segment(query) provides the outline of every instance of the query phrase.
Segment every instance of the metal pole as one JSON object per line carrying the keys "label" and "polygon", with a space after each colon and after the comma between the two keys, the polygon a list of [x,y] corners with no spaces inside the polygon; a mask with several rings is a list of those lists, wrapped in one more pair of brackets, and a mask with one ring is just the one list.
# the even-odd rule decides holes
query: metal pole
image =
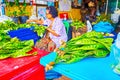
{"label": "metal pole", "polygon": [[114,10],[117,10],[118,6],[118,0],[117,0],[116,5],[116,9]]}
{"label": "metal pole", "polygon": [[108,0],[107,0],[106,4],[106,8],[105,15],[107,15],[108,5]]}

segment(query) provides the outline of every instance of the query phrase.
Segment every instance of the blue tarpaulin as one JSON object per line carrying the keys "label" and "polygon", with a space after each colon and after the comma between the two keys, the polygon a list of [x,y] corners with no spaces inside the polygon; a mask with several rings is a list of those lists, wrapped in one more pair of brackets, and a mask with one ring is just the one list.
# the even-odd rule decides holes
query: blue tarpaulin
{"label": "blue tarpaulin", "polygon": [[[114,61],[114,57],[112,53],[110,53],[110,55],[104,58],[88,58],[75,63],[69,64],[61,64],[63,63],[56,64],[52,70],[53,70],[62,74],[70,78],[72,79],[70,80],[120,80],[120,76],[114,73],[112,68],[112,64],[113,64],[115,60]],[[53,52],[45,56],[40,59],[40,64],[44,65],[44,66],[50,62],[55,60],[55,59],[57,55],[55,52]]]}
{"label": "blue tarpaulin", "polygon": [[114,27],[108,22],[106,22],[100,21],[100,22],[96,24],[93,26],[93,30],[95,30],[97,32],[101,32],[110,33],[114,31]]}

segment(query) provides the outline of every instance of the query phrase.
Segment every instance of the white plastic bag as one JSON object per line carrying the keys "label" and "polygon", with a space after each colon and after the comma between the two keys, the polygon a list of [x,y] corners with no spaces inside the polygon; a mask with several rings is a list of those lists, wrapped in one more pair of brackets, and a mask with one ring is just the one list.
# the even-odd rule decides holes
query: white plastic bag
{"label": "white plastic bag", "polygon": [[12,18],[9,17],[5,15],[1,15],[3,16],[0,16],[0,22],[3,22],[8,20],[12,21]]}
{"label": "white plastic bag", "polygon": [[120,31],[117,36],[117,38],[113,46],[112,47],[112,51],[114,55],[115,59],[115,66],[113,70],[115,73],[120,75]]}
{"label": "white plastic bag", "polygon": [[32,19],[37,20],[38,19],[36,15],[32,15],[32,17],[31,15],[29,19]]}
{"label": "white plastic bag", "polygon": [[91,32],[92,30],[92,26],[89,20],[86,21],[87,25],[87,32]]}
{"label": "white plastic bag", "polygon": [[113,22],[114,23],[118,23],[120,15],[120,9],[116,9],[118,10],[115,10],[113,14],[111,15],[111,19]]}
{"label": "white plastic bag", "polygon": [[118,23],[120,14],[116,13],[115,13],[111,15],[111,19],[113,23]]}
{"label": "white plastic bag", "polygon": [[59,10],[62,11],[70,11],[71,7],[71,0],[59,0]]}

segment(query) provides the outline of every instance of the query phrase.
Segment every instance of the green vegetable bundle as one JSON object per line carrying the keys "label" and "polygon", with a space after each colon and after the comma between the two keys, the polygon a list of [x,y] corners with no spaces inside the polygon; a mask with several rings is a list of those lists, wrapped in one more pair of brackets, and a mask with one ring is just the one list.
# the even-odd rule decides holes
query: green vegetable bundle
{"label": "green vegetable bundle", "polygon": [[39,36],[43,36],[43,35],[45,31],[46,27],[42,25],[33,24],[29,24],[30,26],[34,26],[34,30],[38,35]]}
{"label": "green vegetable bundle", "polygon": [[[10,36],[8,35],[7,34],[7,30],[0,30],[0,42],[4,42],[3,41],[5,42],[10,40]],[[0,45],[2,45],[1,43]]]}
{"label": "green vegetable bundle", "polygon": [[18,24],[17,24],[12,21],[8,20],[8,21],[1,22],[0,25],[0,29],[3,30],[14,30],[18,28]]}
{"label": "green vegetable bundle", "polygon": [[14,57],[14,58],[26,56],[32,55],[35,53],[31,54],[26,54],[26,52],[30,51],[34,45],[34,41],[32,40],[25,41],[21,41],[16,38],[12,38],[12,40],[8,34],[7,36],[7,32],[11,30],[16,30],[20,28],[31,28],[32,25],[34,28],[33,30],[39,35],[37,36],[42,36],[44,34],[45,30],[46,27],[42,26],[43,25],[31,24],[26,24],[28,23],[22,24],[17,24],[12,21],[8,21],[10,20],[0,23],[0,59],[4,59],[10,57]]}
{"label": "green vegetable bundle", "polygon": [[4,59],[9,57],[13,57],[14,58],[26,56],[32,55],[34,54],[26,54],[27,52],[31,50],[34,45],[34,41],[32,40],[25,41],[21,41],[16,38],[11,38],[13,39],[9,39],[9,41],[4,41],[4,40],[0,42],[0,44],[3,44],[1,45],[0,46],[0,59]]}
{"label": "green vegetable bundle", "polygon": [[[32,25],[34,27],[33,31],[37,33],[39,35],[37,36],[42,36],[44,34],[45,30],[46,27],[42,25],[32,24],[26,24],[28,23],[20,24],[15,23],[12,21],[8,21],[10,20],[3,22],[0,23],[0,30],[9,31],[12,30],[16,30],[20,28],[31,28]],[[0,31],[0,32],[1,32],[2,31]]]}
{"label": "green vegetable bundle", "polygon": [[[63,46],[62,44],[58,51],[56,51],[59,55],[56,57],[56,61],[54,62],[58,63],[60,62],[67,63],[71,63],[79,61],[82,59],[89,57],[97,57],[97,58],[101,57],[105,57],[109,54],[111,45],[112,45],[113,39],[114,38],[104,38],[103,34],[99,32],[91,31],[93,32],[89,32],[82,35],[78,37],[72,39],[66,43],[67,44]],[[61,56],[59,56],[61,54],[65,54]]]}
{"label": "green vegetable bundle", "polygon": [[71,24],[72,27],[75,27],[76,30],[79,28],[85,27],[85,25],[82,21],[76,20],[74,20]]}
{"label": "green vegetable bundle", "polygon": [[92,23],[93,25],[99,23],[100,21],[112,23],[111,24],[113,23],[111,19],[110,20],[111,16],[110,14],[106,15],[104,14],[100,14],[102,15],[95,17],[97,18],[95,22]]}

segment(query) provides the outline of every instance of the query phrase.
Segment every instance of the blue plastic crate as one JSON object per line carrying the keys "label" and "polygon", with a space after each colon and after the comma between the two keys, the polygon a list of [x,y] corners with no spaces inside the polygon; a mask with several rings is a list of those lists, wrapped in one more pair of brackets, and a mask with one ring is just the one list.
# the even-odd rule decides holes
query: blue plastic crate
{"label": "blue plastic crate", "polygon": [[11,38],[16,37],[22,41],[27,40],[33,39],[35,44],[36,42],[36,41],[40,39],[40,35],[39,37],[36,32],[35,32],[29,28],[21,28],[17,30],[12,30],[7,33],[9,34]]}
{"label": "blue plastic crate", "polygon": [[33,32],[28,32],[30,33],[24,33],[20,35],[16,35],[16,37],[23,38],[34,38],[38,37],[37,33]]}
{"label": "blue plastic crate", "polygon": [[8,32],[12,34],[13,33],[21,32],[25,32],[30,30],[30,28],[21,28],[17,30],[12,30]]}
{"label": "blue plastic crate", "polygon": [[29,34],[34,34],[34,32],[28,28],[21,28],[23,29],[13,30],[12,30],[7,33],[11,36],[10,37],[23,36]]}
{"label": "blue plastic crate", "polygon": [[17,39],[18,37],[21,41],[33,39],[34,41],[34,43],[37,43],[35,42],[41,38],[36,34],[34,34],[36,33],[32,34],[21,36],[17,36]]}

